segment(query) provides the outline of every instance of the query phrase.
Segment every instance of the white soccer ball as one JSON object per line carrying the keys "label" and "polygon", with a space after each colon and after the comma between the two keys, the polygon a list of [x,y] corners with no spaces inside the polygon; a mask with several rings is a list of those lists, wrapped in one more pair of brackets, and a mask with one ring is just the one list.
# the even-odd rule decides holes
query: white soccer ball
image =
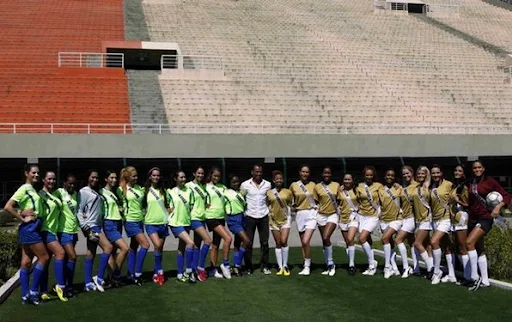
{"label": "white soccer ball", "polygon": [[494,192],[490,192],[486,197],[486,202],[489,209],[494,209],[499,203],[503,201],[503,197],[499,192],[493,191]]}

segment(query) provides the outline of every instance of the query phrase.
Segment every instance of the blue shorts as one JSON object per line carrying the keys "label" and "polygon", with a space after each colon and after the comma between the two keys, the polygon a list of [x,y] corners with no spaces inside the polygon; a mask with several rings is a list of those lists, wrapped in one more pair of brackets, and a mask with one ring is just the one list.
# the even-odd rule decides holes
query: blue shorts
{"label": "blue shorts", "polygon": [[195,230],[202,227],[205,228],[206,228],[206,226],[205,221],[197,220],[191,220],[191,226],[190,226],[192,230]]}
{"label": "blue shorts", "polygon": [[40,232],[40,228],[42,224],[42,220],[38,218],[38,219],[27,223],[23,223],[19,226],[18,231],[18,236],[20,244],[24,245],[28,245],[32,244],[41,243],[43,242]]}
{"label": "blue shorts", "polygon": [[137,222],[125,222],[125,224],[124,225],[127,236],[131,238],[139,234],[144,233],[144,231],[143,222],[141,221]]}
{"label": "blue shorts", "polygon": [[76,233],[68,233],[60,232],[62,233],[58,233],[58,236],[60,243],[62,246],[70,244],[74,245],[77,243],[78,239],[78,234]]}
{"label": "blue shorts", "polygon": [[169,230],[167,225],[166,224],[162,224],[156,225],[146,224],[145,226],[146,232],[148,235],[155,234],[155,233],[158,234],[159,238],[164,238],[168,236],[169,236]]}
{"label": "blue shorts", "polygon": [[190,230],[190,226],[176,226],[178,227],[169,226],[175,238],[179,238],[177,237],[183,232],[187,232],[187,234]]}
{"label": "blue shorts", "polygon": [[123,224],[122,220],[111,220],[105,219],[103,225],[104,223],[103,229],[107,238],[111,243],[115,243],[118,240],[122,238],[122,234]]}
{"label": "blue shorts", "polygon": [[99,226],[93,226],[92,228],[91,226],[91,231],[95,232],[93,233],[101,234],[102,232],[102,228]]}
{"label": "blue shorts", "polygon": [[41,231],[41,233],[40,234],[42,239],[45,244],[48,244],[52,242],[58,241],[58,239],[56,235],[48,231]]}
{"label": "blue shorts", "polygon": [[227,218],[227,225],[230,231],[235,235],[245,230],[245,218],[243,213],[239,213],[241,214],[233,215],[229,215]]}

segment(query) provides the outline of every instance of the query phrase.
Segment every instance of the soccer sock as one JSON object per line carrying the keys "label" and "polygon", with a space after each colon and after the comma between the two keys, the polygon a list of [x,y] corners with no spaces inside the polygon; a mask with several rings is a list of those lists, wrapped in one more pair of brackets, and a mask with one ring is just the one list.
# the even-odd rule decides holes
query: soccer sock
{"label": "soccer sock", "polygon": [[128,277],[129,276],[134,276],[135,272],[136,256],[136,254],[134,250],[132,249],[130,249],[128,253],[127,262]]}
{"label": "soccer sock", "polygon": [[208,254],[210,248],[210,244],[203,244],[200,251],[200,256],[199,263],[198,267],[201,269],[204,269],[205,265],[206,258]]}
{"label": "soccer sock", "polygon": [[282,252],[282,263],[283,267],[287,267],[288,266],[289,248],[288,246],[281,248]]}
{"label": "soccer sock", "polygon": [[396,253],[394,249],[391,249],[391,259],[390,257],[391,266],[394,271],[398,271],[398,269],[396,261]]}
{"label": "soccer sock", "polygon": [[280,270],[281,269],[283,268],[283,256],[282,249],[280,248],[275,248],[275,251],[276,261]]}
{"label": "soccer sock", "polygon": [[138,277],[142,275],[143,266],[146,255],[148,251],[148,248],[141,247],[138,252],[136,258],[136,266],[135,277]]}
{"label": "soccer sock", "polygon": [[235,261],[235,266],[239,268],[242,266],[242,261],[244,257],[246,251],[244,247],[240,247],[239,250],[239,255],[237,261],[236,263]]}
{"label": "soccer sock", "polygon": [[224,264],[224,267],[230,267],[229,262],[229,260],[228,259],[224,259],[222,263],[223,266]]}
{"label": "soccer sock", "polygon": [[37,263],[34,269],[33,274],[33,278],[32,285],[30,291],[31,294],[37,294],[37,291],[40,285],[41,279],[44,273],[45,267],[43,264]]}
{"label": "soccer sock", "polygon": [[487,287],[490,283],[488,277],[488,268],[486,255],[485,254],[478,257],[478,265],[482,279],[482,284],[487,285]]}
{"label": "soccer sock", "polygon": [[425,251],[419,255],[421,256],[421,257],[424,261],[427,267],[427,271],[429,271],[433,268],[430,264],[429,266],[430,263],[427,251]]}
{"label": "soccer sock", "polygon": [[421,256],[419,252],[415,247],[411,247],[411,255],[413,262],[413,270],[415,273],[419,273],[420,272],[420,268],[419,259]]}
{"label": "soccer sock", "polygon": [[433,253],[434,270],[434,274],[439,274],[440,272],[440,268],[442,253],[441,249],[440,248],[438,249],[433,249],[432,253]]}
{"label": "soccer sock", "polygon": [[21,293],[22,297],[24,297],[28,295],[30,286],[29,287],[30,275],[30,270],[27,268],[21,268],[20,271],[20,279]]}
{"label": "soccer sock", "polygon": [[162,253],[159,251],[154,250],[154,269],[155,273],[159,274],[163,274],[162,263]]}
{"label": "soccer sock", "polygon": [[192,271],[193,250],[193,248],[186,248],[185,251],[186,270],[187,273],[191,273]]}
{"label": "soccer sock", "polygon": [[183,252],[182,254],[179,250],[178,252],[177,257],[177,271],[178,277],[182,276],[183,274],[184,259]]}
{"label": "soccer sock", "polygon": [[323,253],[324,261],[324,262],[326,266],[328,265],[327,254],[326,250],[326,246],[323,246],[322,252]]}
{"label": "soccer sock", "polygon": [[107,267],[109,258],[110,258],[110,254],[108,253],[103,253],[100,257],[100,261],[99,263],[97,276],[100,281],[103,281],[104,279],[105,271]]}
{"label": "soccer sock", "polygon": [[355,246],[350,246],[346,249],[348,250],[349,263],[349,267],[354,267],[355,251]]}
{"label": "soccer sock", "polygon": [[86,256],[85,261],[84,270],[85,278],[84,282],[87,286],[87,284],[92,282],[92,278],[93,264],[94,258],[87,258]]}
{"label": "soccer sock", "polygon": [[194,247],[193,250],[193,254],[192,267],[194,272],[197,272],[197,270],[200,254],[200,249],[196,247]]}
{"label": "soccer sock", "polygon": [[62,260],[55,260],[54,263],[54,270],[57,282],[57,285],[61,288],[65,288],[65,282],[64,265],[64,261]]}
{"label": "soccer sock", "polygon": [[461,260],[463,268],[463,273],[464,279],[469,280],[471,279],[471,265],[469,265],[469,257],[467,254],[461,256]]}
{"label": "soccer sock", "polygon": [[427,257],[427,261],[429,262],[425,263],[428,265],[426,266],[431,268],[429,269],[433,269],[434,265],[433,257],[429,257],[431,256]]}
{"label": "soccer sock", "polygon": [[368,263],[370,268],[374,268],[374,259],[373,252],[371,246],[368,242],[365,242],[362,246],[367,256]]}
{"label": "soccer sock", "polygon": [[476,250],[470,250],[472,251],[468,251],[469,261],[471,269],[471,278],[472,280],[476,280],[479,278],[478,271],[478,255]]}
{"label": "soccer sock", "polygon": [[448,275],[452,277],[455,277],[454,262],[454,256],[451,255],[453,254],[446,254],[445,256],[448,268]]}
{"label": "soccer sock", "polygon": [[49,273],[49,269],[45,267],[45,269],[41,277],[39,284],[39,289],[40,293],[44,293],[48,292]]}
{"label": "soccer sock", "polygon": [[404,243],[401,243],[397,245],[398,248],[401,256],[403,268],[404,272],[405,271],[409,269],[409,265],[408,260],[407,251],[406,247]]}
{"label": "soccer sock", "polygon": [[334,265],[333,256],[333,250],[332,245],[325,247],[326,259],[326,263],[329,267],[329,265]]}
{"label": "soccer sock", "polygon": [[388,242],[388,244],[384,244],[383,246],[385,258],[385,268],[390,268],[391,266],[390,262],[391,254],[391,246]]}
{"label": "soccer sock", "polygon": [[66,275],[67,281],[66,285],[69,287],[73,287],[74,276],[76,263],[77,262],[73,261],[68,260],[66,263]]}
{"label": "soccer sock", "polygon": [[237,265],[239,258],[240,254],[239,250],[234,250],[233,253],[233,266],[237,267]]}
{"label": "soccer sock", "polygon": [[311,259],[309,258],[305,258],[304,261],[304,268],[306,267],[310,267],[311,265]]}

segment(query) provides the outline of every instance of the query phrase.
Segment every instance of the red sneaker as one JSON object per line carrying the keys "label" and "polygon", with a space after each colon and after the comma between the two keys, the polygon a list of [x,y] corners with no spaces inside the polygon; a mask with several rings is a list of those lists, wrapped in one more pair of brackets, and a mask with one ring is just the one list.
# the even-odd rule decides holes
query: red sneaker
{"label": "red sneaker", "polygon": [[208,279],[208,275],[206,271],[206,270],[202,269],[204,270],[199,270],[198,273],[198,280],[202,282],[206,281]]}
{"label": "red sneaker", "polygon": [[158,285],[162,286],[165,282],[165,279],[164,274],[158,274],[158,283],[157,281]]}
{"label": "red sneaker", "polygon": [[157,283],[158,284],[159,279],[158,278],[158,274],[154,274],[152,279],[154,283]]}

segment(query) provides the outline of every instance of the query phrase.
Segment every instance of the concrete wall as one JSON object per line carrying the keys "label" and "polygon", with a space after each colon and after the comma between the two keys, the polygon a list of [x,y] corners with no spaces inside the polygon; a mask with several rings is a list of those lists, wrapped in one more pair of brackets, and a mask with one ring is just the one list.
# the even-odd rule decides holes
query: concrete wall
{"label": "concrete wall", "polygon": [[64,157],[71,158],[89,158],[126,157],[133,158],[170,157],[193,158],[210,157],[357,157],[385,157],[470,156],[503,156],[512,155],[512,135],[342,135],[203,135],[197,134],[177,135],[132,134],[128,135],[102,135],[98,134],[88,135],[58,134],[2,134],[0,138],[0,158],[12,158],[16,157],[39,158]]}

